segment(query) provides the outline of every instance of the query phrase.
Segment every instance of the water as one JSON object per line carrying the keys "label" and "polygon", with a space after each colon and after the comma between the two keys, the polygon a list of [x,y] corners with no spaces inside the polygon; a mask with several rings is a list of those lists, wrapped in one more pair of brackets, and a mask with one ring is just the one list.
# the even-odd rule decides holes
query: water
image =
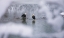
{"label": "water", "polygon": [[[35,35],[35,34],[39,36],[38,34],[45,33],[53,33],[54,32],[51,27],[52,26],[47,25],[46,20],[44,19],[37,20],[33,21],[33,20],[26,19],[26,21],[22,21],[21,19],[15,19],[11,20],[11,21],[17,24],[21,24],[21,23],[27,26],[28,26],[32,27],[33,31],[33,35]],[[2,20],[2,22],[0,22],[1,23],[7,22],[5,23],[9,22],[9,20],[7,21]],[[51,30],[50,31],[50,29],[51,29]],[[12,38],[12,35],[11,36]],[[10,37],[9,36],[9,38],[10,38]]]}
{"label": "water", "polygon": [[[54,36],[54,34],[53,33],[57,32],[54,30],[51,25],[47,24],[46,19],[41,19],[39,20],[39,19],[34,21],[34,20],[29,20],[29,19],[27,19],[24,21],[21,20],[21,19],[13,19],[13,20],[11,20],[11,22],[18,24],[19,25],[19,24],[24,24],[24,26],[29,26],[32,27],[33,30],[33,34],[34,35],[33,38],[38,38],[39,37],[40,38],[41,37],[45,38],[46,37],[46,38],[50,38],[50,37],[56,37],[56,36]],[[21,38],[21,36],[20,35],[12,34],[9,35],[9,38],[15,38],[16,37],[16,38]],[[3,18],[7,20],[2,20],[0,21],[0,25],[1,23],[7,23],[7,22],[10,22],[10,20],[8,20],[8,18]],[[37,36],[39,36],[37,37]],[[2,21],[2,22],[1,21]],[[58,34],[59,34],[59,33]]]}
{"label": "water", "polygon": [[[61,34],[63,37],[63,33],[62,32],[58,33],[55,33],[55,31],[52,27],[51,25],[48,25],[45,19],[35,20],[35,21],[27,19],[26,18],[26,22],[25,20],[23,23],[21,19],[15,19],[11,20],[13,23],[19,24],[17,26],[20,24],[22,24],[20,25],[24,24],[24,26],[28,26],[32,27],[33,31],[33,35],[35,36],[32,37],[37,38],[39,37],[39,38],[41,37],[46,38],[44,37],[49,38],[52,37],[50,38],[54,37],[58,37],[59,36],[61,38],[59,35]],[[19,35],[17,35],[13,33],[14,34],[10,34],[9,37],[10,38],[21,38],[21,36]],[[6,21],[2,20],[2,22],[0,22],[0,24],[5,22],[5,23],[10,21],[10,20]],[[8,18],[7,17],[7,19],[8,19]],[[38,36],[38,37],[37,37],[37,36]]]}

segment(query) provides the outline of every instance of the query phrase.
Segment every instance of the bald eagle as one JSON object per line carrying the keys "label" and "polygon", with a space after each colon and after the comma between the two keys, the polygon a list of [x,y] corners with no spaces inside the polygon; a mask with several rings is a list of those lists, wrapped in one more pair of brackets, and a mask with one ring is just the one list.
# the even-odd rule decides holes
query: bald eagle
{"label": "bald eagle", "polygon": [[35,20],[35,15],[33,13],[32,18],[33,19]]}
{"label": "bald eagle", "polygon": [[21,16],[22,18],[26,18],[26,13]]}

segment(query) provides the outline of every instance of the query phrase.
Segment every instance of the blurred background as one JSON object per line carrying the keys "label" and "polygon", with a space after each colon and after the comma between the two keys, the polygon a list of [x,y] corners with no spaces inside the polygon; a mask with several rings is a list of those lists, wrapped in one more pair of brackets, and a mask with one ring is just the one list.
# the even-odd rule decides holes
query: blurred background
{"label": "blurred background", "polygon": [[[24,24],[25,26],[30,26],[33,29],[33,37],[23,37],[24,36],[14,35],[14,34],[9,34],[8,38],[63,38],[64,36],[63,37],[57,37],[58,35],[57,36],[52,35],[52,33],[58,33],[59,35],[60,36],[60,34],[63,34],[63,33],[61,33],[59,34],[56,30],[57,28],[54,25],[55,29],[53,28],[53,26],[50,24],[47,23],[47,18],[46,18],[46,15],[45,12],[39,13],[39,11],[42,8],[38,5],[39,2],[43,0],[13,0],[13,2],[10,4],[10,6],[7,8],[7,10],[6,10],[5,14],[2,16],[2,18],[0,19],[0,24],[5,24],[5,23],[13,22],[17,24]],[[57,12],[61,14],[61,13],[64,13],[64,0],[45,0],[48,7],[49,6],[50,11],[52,13],[52,15],[55,15],[53,13],[57,13]],[[61,30],[64,30],[64,24],[61,25]],[[35,17],[37,19],[33,20],[32,15],[35,15]],[[26,14],[26,18],[24,18],[22,17],[23,14]],[[61,15],[63,19],[64,22],[64,14],[63,15]],[[2,38],[4,37],[4,35],[2,35]],[[47,34],[49,34],[47,35]],[[23,18],[23,19],[22,18]],[[59,23],[59,22],[58,22]],[[14,28],[13,28],[14,29]],[[51,35],[52,35],[52,36]],[[50,36],[50,37],[49,37]]]}

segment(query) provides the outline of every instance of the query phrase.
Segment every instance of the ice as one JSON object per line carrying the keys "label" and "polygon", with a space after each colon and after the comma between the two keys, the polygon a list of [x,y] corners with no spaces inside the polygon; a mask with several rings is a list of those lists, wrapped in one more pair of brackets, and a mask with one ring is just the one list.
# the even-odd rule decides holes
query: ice
{"label": "ice", "polygon": [[32,27],[27,26],[22,24],[18,24],[11,22],[4,24],[0,24],[0,33],[1,37],[3,33],[4,35],[5,33],[4,38],[7,38],[9,34],[13,34],[20,35],[22,37],[31,37],[33,33],[32,34],[33,30]]}

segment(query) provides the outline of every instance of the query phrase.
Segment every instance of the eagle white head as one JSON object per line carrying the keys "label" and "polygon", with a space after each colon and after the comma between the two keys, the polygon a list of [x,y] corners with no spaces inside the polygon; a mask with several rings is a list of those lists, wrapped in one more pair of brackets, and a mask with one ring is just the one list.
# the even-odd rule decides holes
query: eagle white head
{"label": "eagle white head", "polygon": [[34,16],[34,14],[31,15]]}
{"label": "eagle white head", "polygon": [[26,13],[25,14],[26,16]]}

